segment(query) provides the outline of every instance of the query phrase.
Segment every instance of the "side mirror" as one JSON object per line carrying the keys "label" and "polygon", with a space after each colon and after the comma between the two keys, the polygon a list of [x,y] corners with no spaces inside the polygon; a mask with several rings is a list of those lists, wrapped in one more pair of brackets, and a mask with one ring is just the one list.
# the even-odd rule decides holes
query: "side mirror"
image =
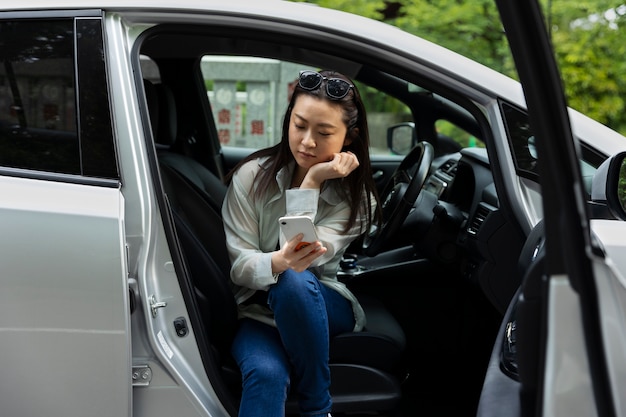
{"label": "side mirror", "polygon": [[613,217],[626,221],[626,152],[621,152],[612,156],[602,163],[593,177],[591,197],[594,206],[599,205],[605,206]]}
{"label": "side mirror", "polygon": [[534,134],[533,136],[529,136],[527,140],[527,147],[529,155],[535,160],[539,159],[538,158],[538,153],[536,147],[536,140]]}
{"label": "side mirror", "polygon": [[414,122],[406,122],[391,126],[387,130],[387,145],[392,154],[399,155],[407,155],[417,144],[417,135]]}

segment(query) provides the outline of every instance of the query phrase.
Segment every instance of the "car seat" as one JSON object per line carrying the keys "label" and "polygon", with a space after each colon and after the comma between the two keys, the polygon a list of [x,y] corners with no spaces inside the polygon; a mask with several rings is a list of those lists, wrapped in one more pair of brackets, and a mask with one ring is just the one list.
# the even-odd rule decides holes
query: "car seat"
{"label": "car seat", "polygon": [[[156,145],[163,188],[170,202],[177,235],[194,287],[205,332],[213,358],[219,362],[223,381],[236,393],[240,390],[241,378],[238,368],[230,354],[230,345],[237,328],[237,310],[231,287],[230,268],[221,216],[221,204],[226,192],[226,186],[214,174],[193,158],[173,151],[172,146],[176,140],[176,107],[174,98],[167,86],[144,81],[144,87]],[[381,302],[372,297],[356,294],[368,318],[365,331],[345,333],[332,338],[330,346],[331,389],[334,412],[371,412],[394,409],[401,397],[399,379],[404,376],[398,365],[406,344],[405,334],[399,324]],[[286,405],[287,413],[298,413],[297,399],[291,394]]]}

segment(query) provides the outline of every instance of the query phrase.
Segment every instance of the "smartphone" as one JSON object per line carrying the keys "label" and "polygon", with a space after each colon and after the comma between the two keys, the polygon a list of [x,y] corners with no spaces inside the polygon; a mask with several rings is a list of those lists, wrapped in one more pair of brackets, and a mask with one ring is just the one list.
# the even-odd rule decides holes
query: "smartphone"
{"label": "smartphone", "polygon": [[314,225],[310,217],[301,215],[303,216],[286,216],[279,218],[280,232],[280,242],[281,248],[286,241],[290,240],[299,233],[305,234],[302,240],[295,248],[296,251],[318,240]]}

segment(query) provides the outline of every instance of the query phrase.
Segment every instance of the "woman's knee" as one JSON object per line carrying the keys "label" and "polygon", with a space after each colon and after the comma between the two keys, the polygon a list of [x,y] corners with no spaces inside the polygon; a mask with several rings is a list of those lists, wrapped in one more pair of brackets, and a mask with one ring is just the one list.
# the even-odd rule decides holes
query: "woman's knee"
{"label": "woman's knee", "polygon": [[309,293],[312,291],[319,292],[319,282],[315,276],[310,271],[296,272],[292,270],[286,270],[281,274],[277,283],[272,286],[269,293],[285,293],[292,294],[292,297],[302,293]]}

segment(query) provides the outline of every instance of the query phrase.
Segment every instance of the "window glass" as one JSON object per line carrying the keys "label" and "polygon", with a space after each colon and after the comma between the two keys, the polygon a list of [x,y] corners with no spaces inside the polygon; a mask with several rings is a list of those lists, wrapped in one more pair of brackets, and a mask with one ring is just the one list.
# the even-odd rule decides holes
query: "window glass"
{"label": "window glass", "polygon": [[0,22],[0,55],[3,59],[3,64],[0,68],[0,164],[4,166],[76,174],[80,173],[79,145],[77,136],[73,52],[73,19],[58,19],[51,21],[24,21]]}
{"label": "window glass", "polygon": [[[13,21],[0,21],[0,56],[4,60],[0,69],[0,166],[105,178],[118,178],[106,77],[101,20],[97,18],[76,19],[69,17],[50,20],[28,19]],[[75,76],[75,67],[80,69],[78,84]],[[77,95],[76,84],[82,86]]]}
{"label": "window glass", "polygon": [[[539,171],[538,173],[536,139],[531,130],[527,113],[506,103],[501,103],[501,108],[503,112],[506,130],[513,154],[513,159],[518,173],[522,176],[538,181]],[[601,161],[597,156],[592,153],[587,152],[583,149],[583,159],[580,160],[581,173],[585,190],[590,196],[593,177]]]}
{"label": "window glass", "polygon": [[[220,142],[222,146],[258,149],[276,144],[280,139],[283,117],[300,70],[318,70],[318,68],[278,60],[252,57],[206,56],[202,59],[201,68]],[[387,128],[398,123],[412,120],[408,107],[396,99],[372,88],[356,82],[366,107],[371,144],[370,148],[371,154],[390,154],[387,144]]]}
{"label": "window glass", "polygon": [[78,83],[79,87],[78,101],[80,105],[79,117],[82,172],[84,176],[115,179],[119,178],[114,142],[106,73],[104,45],[101,18],[84,18],[76,19],[77,45],[77,60],[79,71]]}
{"label": "window glass", "polygon": [[461,147],[463,148],[470,147],[479,147],[484,148],[485,146],[482,141],[452,122],[440,118],[435,124],[438,136],[440,140],[445,139],[453,141]]}
{"label": "window glass", "polygon": [[530,124],[526,113],[516,108],[505,103],[500,104],[504,115],[505,126],[513,154],[513,159],[518,173],[523,174],[537,180],[538,173],[537,160],[537,156],[535,144],[535,138],[530,128]]}
{"label": "window glass", "polygon": [[409,108],[399,100],[372,87],[355,82],[361,95],[367,114],[368,125],[370,136],[370,154],[395,154],[388,148],[387,137],[387,131],[389,127],[405,122],[411,122],[413,119]]}
{"label": "window glass", "polygon": [[299,65],[271,59],[247,57],[207,56],[202,59],[201,68],[216,127],[221,145],[255,149],[271,146],[279,141],[283,114],[288,104],[290,93],[299,70],[303,68]]}

